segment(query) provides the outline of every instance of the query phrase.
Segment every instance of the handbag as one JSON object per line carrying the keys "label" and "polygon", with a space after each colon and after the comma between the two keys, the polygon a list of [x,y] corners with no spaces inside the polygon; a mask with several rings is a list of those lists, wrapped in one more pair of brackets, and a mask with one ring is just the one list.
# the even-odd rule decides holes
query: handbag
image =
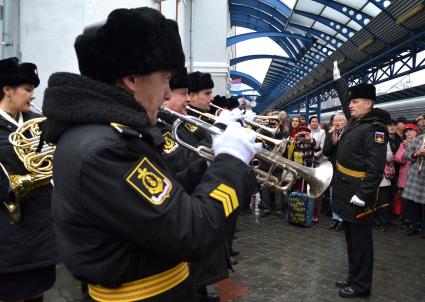
{"label": "handbag", "polygon": [[404,208],[404,204],[401,195],[397,193],[395,193],[394,198],[393,209],[393,213],[396,215],[401,215],[403,214],[405,209]]}
{"label": "handbag", "polygon": [[384,177],[388,179],[390,179],[394,178],[395,174],[395,167],[393,162],[391,161],[392,162],[387,162],[384,169]]}

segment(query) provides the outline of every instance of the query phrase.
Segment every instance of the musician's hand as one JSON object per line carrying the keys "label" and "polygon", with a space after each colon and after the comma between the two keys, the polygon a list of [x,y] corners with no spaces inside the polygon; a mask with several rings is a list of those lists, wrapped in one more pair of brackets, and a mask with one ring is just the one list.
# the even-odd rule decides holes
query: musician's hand
{"label": "musician's hand", "polygon": [[241,160],[248,165],[251,160],[255,154],[262,150],[262,143],[255,143],[256,137],[255,132],[251,130],[242,127],[239,123],[235,122],[230,122],[227,126],[226,130],[221,135],[217,135],[213,137],[213,147],[214,155],[216,156],[220,154],[228,154],[233,156]]}
{"label": "musician's hand", "polygon": [[223,110],[216,120],[216,123],[220,123],[226,125],[226,127],[229,123],[234,122],[241,121],[243,117],[243,114],[241,110],[237,108],[231,111],[229,110]]}
{"label": "musician's hand", "polygon": [[360,207],[364,207],[365,206],[365,202],[355,195],[351,198],[350,204],[353,204]]}
{"label": "musician's hand", "polygon": [[336,80],[337,80],[341,77],[340,75],[340,71],[338,67],[338,62],[336,61],[334,61],[333,75],[333,79]]}
{"label": "musician's hand", "polygon": [[247,110],[244,116],[244,119],[249,121],[254,122],[257,115],[254,111],[250,110]]}

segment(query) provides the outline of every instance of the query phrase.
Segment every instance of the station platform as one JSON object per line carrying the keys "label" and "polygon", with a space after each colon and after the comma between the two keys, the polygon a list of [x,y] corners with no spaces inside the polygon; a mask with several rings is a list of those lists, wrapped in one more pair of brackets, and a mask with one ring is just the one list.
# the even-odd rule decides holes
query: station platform
{"label": "station platform", "polygon": [[[327,227],[330,223],[330,218],[321,216],[318,223],[309,228],[302,228],[289,225],[286,220],[273,215],[262,217],[256,222],[254,215],[240,216],[238,237],[233,246],[240,251],[234,273],[230,273],[230,278],[211,286],[210,290],[219,294],[222,302],[279,302],[347,301],[338,296],[338,290],[335,286],[335,280],[345,279],[347,272],[347,260],[344,233],[328,230]],[[377,226],[374,230],[375,264],[371,297],[347,300],[386,302],[425,302],[425,239],[421,239],[417,236],[409,237],[404,236],[404,231],[393,225],[387,233],[381,233]],[[55,302],[81,301],[79,284],[62,265],[59,265],[56,285],[45,295],[45,302]]]}

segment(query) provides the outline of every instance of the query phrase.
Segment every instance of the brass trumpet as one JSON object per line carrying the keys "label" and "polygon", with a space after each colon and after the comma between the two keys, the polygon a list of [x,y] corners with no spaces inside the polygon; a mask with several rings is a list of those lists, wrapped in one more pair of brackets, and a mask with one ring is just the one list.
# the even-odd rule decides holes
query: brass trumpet
{"label": "brass trumpet", "polygon": [[256,123],[265,127],[267,127],[274,124],[279,122],[280,121],[280,117],[278,116],[267,116],[259,115],[261,116],[256,116],[255,119]]}
{"label": "brass trumpet", "polygon": [[[251,126],[268,132],[273,136],[275,135],[278,128],[272,128],[257,122],[252,121],[248,119],[245,118],[243,119],[245,123]],[[191,107],[188,107],[187,109],[198,114],[205,115],[210,118],[210,116],[214,117],[210,119],[215,120],[217,117],[218,116],[207,113],[203,113]],[[209,105],[217,109],[217,113],[220,109],[220,111],[228,110],[223,108],[222,108],[214,104],[211,104]]]}
{"label": "brass trumpet", "polygon": [[[257,138],[263,141],[264,142],[270,143],[274,145],[279,145],[284,143],[286,147],[286,141],[282,142],[282,140],[276,139],[274,139],[268,136],[258,133],[256,134]],[[189,107],[186,107],[187,110],[197,114],[200,116],[204,117],[214,122],[217,120],[218,116],[209,113],[205,113],[188,106]],[[244,120],[245,123],[252,126],[265,130],[272,133],[272,136],[276,131],[278,129],[270,128],[257,124],[254,122],[248,120]],[[215,106],[219,108],[221,107]],[[221,109],[224,110],[226,109]]]}
{"label": "brass trumpet", "polygon": [[10,191],[10,199],[3,202],[12,218],[14,222],[19,222],[21,217],[20,204],[23,197],[31,191],[38,187],[49,184],[53,173],[53,154],[55,147],[52,145],[43,145],[42,149],[37,151],[41,133],[39,125],[46,118],[42,117],[29,120],[20,126],[15,132],[10,134],[9,139],[18,157],[23,163],[29,173],[24,175],[10,175],[4,165],[0,163],[0,166],[9,181]]}
{"label": "brass trumpet", "polygon": [[[323,193],[329,185],[331,181],[333,173],[333,169],[332,165],[329,161],[316,168],[305,167],[287,159],[281,156],[280,152],[276,152],[278,148],[273,151],[262,150],[256,154],[256,158],[269,162],[271,166],[268,171],[261,170],[255,164],[253,168],[256,173],[257,179],[260,183],[269,185],[280,191],[285,192],[294,184],[298,176],[302,177],[309,185],[308,194],[314,198],[316,198],[323,194]],[[204,146],[195,147],[182,140],[178,135],[178,127],[184,122],[192,123],[198,127],[202,128],[213,135],[218,135],[222,134],[222,130],[200,119],[190,116],[183,115],[163,106],[162,110],[177,117],[173,125],[172,130],[173,135],[177,142],[183,146],[197,153],[202,157],[210,161],[214,161],[214,154],[212,149]],[[277,167],[285,171],[280,178],[273,175],[272,174]],[[289,181],[285,180],[288,174],[292,175]],[[252,131],[249,128],[245,131]],[[255,133],[258,137],[259,133]],[[280,144],[275,145],[280,147]]]}

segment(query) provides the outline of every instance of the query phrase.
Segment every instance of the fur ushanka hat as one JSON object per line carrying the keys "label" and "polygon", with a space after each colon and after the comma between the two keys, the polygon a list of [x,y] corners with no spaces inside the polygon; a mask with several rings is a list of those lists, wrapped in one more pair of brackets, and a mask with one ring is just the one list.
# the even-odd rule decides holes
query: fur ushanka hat
{"label": "fur ushanka hat", "polygon": [[214,87],[214,83],[211,77],[211,73],[204,73],[198,71],[194,72],[193,72],[188,75],[189,81],[189,92],[194,92],[196,93],[202,90],[208,89],[212,89]]}
{"label": "fur ushanka hat", "polygon": [[77,55],[81,74],[96,80],[112,84],[118,79],[131,74],[148,75],[157,71],[173,71],[184,67],[185,59],[176,22],[165,18],[159,11],[147,7],[130,9],[116,9],[109,14],[106,22],[87,27],[82,34],[77,37],[74,45]]}
{"label": "fur ushanka hat", "polygon": [[3,88],[5,86],[17,86],[23,84],[31,84],[35,87],[39,86],[40,81],[39,79],[36,65],[32,63],[25,63],[19,64],[18,58],[12,57],[4,60],[0,60],[0,88]]}
{"label": "fur ushanka hat", "polygon": [[188,76],[186,67],[184,67],[177,70],[176,70],[172,77],[171,77],[169,85],[171,90],[176,89],[183,88],[187,88],[189,87]]}

